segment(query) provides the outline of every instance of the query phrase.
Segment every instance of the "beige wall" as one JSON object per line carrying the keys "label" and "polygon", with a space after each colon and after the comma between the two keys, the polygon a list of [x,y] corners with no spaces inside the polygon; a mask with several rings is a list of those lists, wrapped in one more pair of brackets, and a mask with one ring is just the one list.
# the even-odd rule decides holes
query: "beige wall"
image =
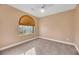
{"label": "beige wall", "polygon": [[73,27],[75,26],[73,24],[74,16],[73,12],[74,14],[73,10],[69,10],[71,11],[67,11],[60,13],[56,14],[47,16],[40,19],[39,23],[40,25],[39,24],[40,37],[50,38],[53,39],[63,41],[69,42],[73,42],[74,40],[74,33],[73,35],[74,31],[73,33],[74,29]]}
{"label": "beige wall", "polygon": [[75,10],[75,43],[79,49],[79,6],[78,4]]}
{"label": "beige wall", "polygon": [[32,38],[38,36],[38,22],[37,18],[32,16],[34,19],[36,24],[36,28],[35,33],[27,36],[26,35],[24,36],[18,36],[17,28],[19,19],[22,15],[27,15],[28,13],[23,12],[11,7],[7,5],[0,5],[0,47],[3,47],[17,42],[29,39],[30,38]]}

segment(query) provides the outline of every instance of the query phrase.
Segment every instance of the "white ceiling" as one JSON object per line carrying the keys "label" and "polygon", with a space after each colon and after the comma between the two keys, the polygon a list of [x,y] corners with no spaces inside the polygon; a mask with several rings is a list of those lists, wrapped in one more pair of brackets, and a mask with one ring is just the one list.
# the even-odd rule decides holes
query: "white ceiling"
{"label": "white ceiling", "polygon": [[75,8],[77,6],[74,4],[46,4],[45,11],[44,13],[41,13],[40,9],[41,11],[41,5],[43,4],[8,4],[11,6],[25,12],[29,12],[28,13],[33,15],[37,17],[41,17],[48,16],[49,15],[58,13],[70,10]]}

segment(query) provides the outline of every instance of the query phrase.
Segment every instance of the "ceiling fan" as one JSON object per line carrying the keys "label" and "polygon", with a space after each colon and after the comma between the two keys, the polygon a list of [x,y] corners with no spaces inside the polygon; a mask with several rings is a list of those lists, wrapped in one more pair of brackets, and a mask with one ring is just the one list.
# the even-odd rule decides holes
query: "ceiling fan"
{"label": "ceiling fan", "polygon": [[[39,6],[36,7],[39,7],[40,10],[41,11],[41,13],[44,13],[45,12],[45,7],[46,5],[45,4],[41,4]],[[36,8],[31,8],[32,10],[37,10],[38,8],[37,9]],[[40,7],[39,6],[40,6]]]}
{"label": "ceiling fan", "polygon": [[43,4],[42,3],[41,10],[40,9],[41,13],[44,13],[45,11],[45,6],[47,5]]}
{"label": "ceiling fan", "polygon": [[[44,13],[46,9],[52,6],[54,4],[40,4],[40,7],[39,8],[41,13]],[[33,8],[31,9],[33,10],[37,10],[38,8],[37,9]],[[37,5],[37,7],[38,7],[38,6]]]}

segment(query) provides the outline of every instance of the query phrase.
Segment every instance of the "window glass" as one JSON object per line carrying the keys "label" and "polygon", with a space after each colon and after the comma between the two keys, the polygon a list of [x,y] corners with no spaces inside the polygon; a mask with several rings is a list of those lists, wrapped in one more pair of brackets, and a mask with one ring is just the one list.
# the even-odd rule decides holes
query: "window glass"
{"label": "window glass", "polygon": [[19,34],[31,34],[33,31],[33,26],[27,26],[19,25],[18,30],[19,28]]}

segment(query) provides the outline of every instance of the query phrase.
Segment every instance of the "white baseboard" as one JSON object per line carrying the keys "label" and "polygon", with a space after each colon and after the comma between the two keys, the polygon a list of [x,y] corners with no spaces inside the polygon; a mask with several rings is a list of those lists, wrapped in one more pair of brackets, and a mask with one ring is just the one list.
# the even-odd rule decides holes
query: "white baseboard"
{"label": "white baseboard", "polygon": [[57,40],[44,37],[38,37],[40,38],[48,40],[57,42],[65,44],[74,46],[76,49],[79,54],[79,49],[75,43],[67,42]]}
{"label": "white baseboard", "polygon": [[79,54],[79,49],[77,45],[75,43],[74,46],[76,49]]}
{"label": "white baseboard", "polygon": [[53,41],[61,43],[70,45],[74,45],[74,43],[62,41],[54,39],[43,37],[38,37],[40,38]]}
{"label": "white baseboard", "polygon": [[33,40],[37,39],[39,37],[35,37],[35,38],[30,39],[19,42],[13,44],[0,48],[0,51],[13,47],[19,45],[27,42]]}

